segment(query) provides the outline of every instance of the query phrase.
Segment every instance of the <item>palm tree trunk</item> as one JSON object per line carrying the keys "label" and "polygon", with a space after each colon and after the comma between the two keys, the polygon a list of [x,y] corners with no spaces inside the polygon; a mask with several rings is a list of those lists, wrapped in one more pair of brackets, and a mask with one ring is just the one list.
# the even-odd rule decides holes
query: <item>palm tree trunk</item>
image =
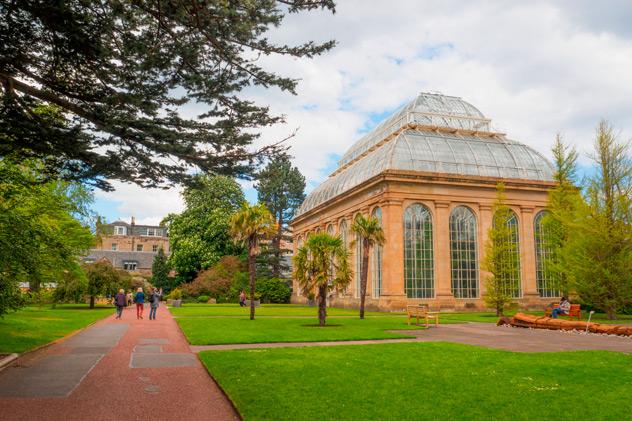
{"label": "palm tree trunk", "polygon": [[368,272],[368,263],[369,255],[368,257],[369,249],[368,240],[364,239],[363,242],[363,254],[362,259],[361,278],[360,315],[360,319],[364,319],[365,307],[365,301],[367,288]]}
{"label": "palm tree trunk", "polygon": [[249,243],[248,258],[249,281],[250,295],[250,320],[255,320],[255,264],[254,245]]}
{"label": "palm tree trunk", "polygon": [[326,322],[326,309],[327,289],[327,285],[320,285],[319,288],[319,312],[318,310],[319,324],[321,326],[325,326]]}

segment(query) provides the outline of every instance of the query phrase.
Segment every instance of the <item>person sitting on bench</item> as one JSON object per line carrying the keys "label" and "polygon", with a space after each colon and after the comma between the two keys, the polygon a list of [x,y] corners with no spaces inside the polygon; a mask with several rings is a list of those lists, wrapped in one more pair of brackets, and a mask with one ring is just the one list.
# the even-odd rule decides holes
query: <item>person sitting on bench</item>
{"label": "person sitting on bench", "polygon": [[570,302],[568,301],[566,297],[562,297],[560,302],[559,307],[553,309],[551,313],[552,318],[557,318],[559,314],[564,315],[568,315],[570,310],[571,306]]}

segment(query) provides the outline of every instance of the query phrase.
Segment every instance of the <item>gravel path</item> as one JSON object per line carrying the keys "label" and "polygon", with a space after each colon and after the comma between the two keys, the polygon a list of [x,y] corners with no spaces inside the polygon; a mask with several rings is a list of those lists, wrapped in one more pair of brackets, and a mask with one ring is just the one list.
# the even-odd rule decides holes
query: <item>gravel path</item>
{"label": "gravel path", "polygon": [[169,312],[162,306],[158,311],[158,320],[148,320],[149,309],[145,308],[145,320],[137,320],[133,309],[126,309],[122,320],[115,320],[112,316],[63,341],[22,358],[17,366],[0,371],[0,404],[2,420],[148,420],[234,420],[239,418],[229,401],[208,374],[195,355],[191,351],[185,338]]}

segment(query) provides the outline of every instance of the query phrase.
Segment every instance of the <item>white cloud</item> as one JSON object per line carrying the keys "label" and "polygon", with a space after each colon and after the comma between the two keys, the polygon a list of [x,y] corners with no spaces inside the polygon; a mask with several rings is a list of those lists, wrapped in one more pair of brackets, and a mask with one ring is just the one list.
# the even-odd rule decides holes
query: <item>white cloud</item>
{"label": "white cloud", "polygon": [[[436,91],[461,97],[480,109],[498,129],[548,155],[555,133],[561,132],[584,153],[591,148],[594,128],[601,118],[609,119],[625,139],[632,134],[632,34],[626,16],[632,16],[632,6],[620,0],[596,4],[589,1],[533,2],[468,1],[420,2],[415,0],[391,2],[369,2],[358,0],[340,1],[335,15],[326,12],[292,15],[273,34],[275,39],[292,44],[303,41],[336,39],[339,45],[329,53],[311,60],[282,57],[264,57],[267,68],[300,80],[297,97],[275,90],[255,89],[248,91],[259,104],[269,105],[274,113],[286,115],[287,124],[263,130],[261,142],[271,142],[285,137],[298,127],[297,136],[289,141],[297,165],[312,185],[324,179],[333,155],[340,155],[358,139],[373,115],[390,112],[422,91]],[[160,218],[167,213],[181,209],[182,203],[177,190],[155,192],[124,185],[114,193],[100,195],[121,201],[121,214],[147,218]]]}

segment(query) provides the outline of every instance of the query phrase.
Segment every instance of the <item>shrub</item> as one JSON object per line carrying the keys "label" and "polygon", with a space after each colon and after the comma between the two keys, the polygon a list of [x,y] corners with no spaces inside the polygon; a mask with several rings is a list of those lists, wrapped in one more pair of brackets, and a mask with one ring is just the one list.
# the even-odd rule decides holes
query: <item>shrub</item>
{"label": "shrub", "polygon": [[199,272],[197,277],[192,282],[182,285],[183,292],[186,296],[193,297],[204,295],[217,299],[219,302],[228,300],[232,295],[232,288],[234,279],[237,273],[245,269],[243,261],[239,257],[233,256],[223,256],[216,265],[209,269]]}
{"label": "shrub", "polygon": [[182,292],[179,288],[175,288],[174,291],[173,289],[169,295],[169,299],[176,300],[180,300],[182,297]]}
{"label": "shrub", "polygon": [[210,297],[206,295],[201,295],[197,298],[197,302],[200,303],[207,303],[209,301]]}
{"label": "shrub", "polygon": [[283,280],[276,278],[269,279],[261,279],[256,281],[256,290],[261,296],[262,303],[289,303],[291,292],[289,287]]}

